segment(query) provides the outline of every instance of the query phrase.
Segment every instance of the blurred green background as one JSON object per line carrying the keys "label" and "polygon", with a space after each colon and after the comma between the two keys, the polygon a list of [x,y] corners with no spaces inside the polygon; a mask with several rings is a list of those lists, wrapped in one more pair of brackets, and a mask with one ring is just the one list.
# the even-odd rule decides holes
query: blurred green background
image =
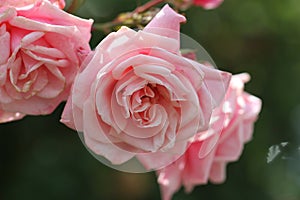
{"label": "blurred green background", "polygon": [[[252,75],[252,81],[245,86],[247,91],[263,99],[263,109],[256,125],[253,140],[245,146],[244,153],[239,161],[228,165],[227,170],[227,180],[224,184],[199,186],[192,193],[187,195],[181,190],[175,194],[173,199],[180,199],[193,200],[199,199],[264,200],[300,200],[300,194],[300,62],[300,0],[226,0],[218,9],[206,11],[199,7],[192,8],[185,12],[188,23],[182,26],[182,32],[197,40],[211,55],[219,68],[233,73],[248,72]],[[160,199],[159,189],[154,173],[140,174],[130,174],[117,171],[106,167],[91,156],[82,144],[77,133],[59,123],[60,115],[64,106],[62,104],[52,115],[40,117],[29,116],[20,121],[0,125],[1,134],[0,147],[0,200],[68,199],[76,200],[87,199],[91,200],[108,199]],[[86,18],[93,18],[97,22],[104,22],[112,20],[118,13],[132,10],[145,1],[137,0],[86,0],[85,4],[75,13]],[[268,163],[266,158],[271,145],[278,145],[282,151],[272,162]],[[91,43],[93,47],[105,36],[99,32],[93,32],[93,37]],[[279,146],[283,142],[289,142],[286,147]]]}

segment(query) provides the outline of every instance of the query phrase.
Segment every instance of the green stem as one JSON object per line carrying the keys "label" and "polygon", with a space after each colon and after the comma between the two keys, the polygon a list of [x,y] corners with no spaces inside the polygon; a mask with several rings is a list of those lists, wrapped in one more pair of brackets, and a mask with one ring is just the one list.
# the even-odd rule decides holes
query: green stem
{"label": "green stem", "polygon": [[109,33],[113,27],[118,26],[124,25],[126,20],[130,19],[135,14],[143,13],[144,12],[157,5],[166,1],[167,0],[151,0],[143,5],[139,6],[133,11],[127,14],[126,18],[122,18],[122,19],[119,17],[115,18],[113,21],[104,23],[95,23],[93,26],[94,29],[97,30],[103,31],[105,33]]}
{"label": "green stem", "polygon": [[164,2],[166,0],[152,0],[148,2],[143,5],[136,8],[133,12],[134,13],[140,13],[144,12],[149,9],[159,4]]}

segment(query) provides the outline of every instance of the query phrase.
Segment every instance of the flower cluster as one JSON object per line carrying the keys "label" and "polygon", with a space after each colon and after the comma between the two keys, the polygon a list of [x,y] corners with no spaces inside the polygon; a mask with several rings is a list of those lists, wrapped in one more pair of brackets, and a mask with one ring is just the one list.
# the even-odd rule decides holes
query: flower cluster
{"label": "flower cluster", "polygon": [[[243,91],[244,85],[251,77],[247,74],[233,75],[196,61],[194,55],[187,57],[180,50],[180,24],[186,21],[185,17],[177,13],[168,5],[164,6],[142,30],[136,31],[124,26],[117,31],[111,33],[99,43],[95,50],[91,50],[89,45],[93,20],[82,19],[63,10],[66,3],[62,0],[31,0],[25,1],[5,0],[0,3],[0,123],[21,119],[26,115],[41,115],[50,114],[61,102],[67,101],[60,121],[81,134],[84,144],[94,155],[102,157],[114,166],[125,164],[133,160],[138,161],[145,171],[156,169],[163,199],[167,200],[183,185],[189,192],[197,185],[205,184],[209,181],[216,183],[225,181],[225,167],[228,162],[236,161],[241,154],[244,143],[251,139],[254,123],[261,109],[261,100]],[[175,5],[197,5],[209,10],[221,4],[222,0],[195,0],[193,1],[166,1]]]}

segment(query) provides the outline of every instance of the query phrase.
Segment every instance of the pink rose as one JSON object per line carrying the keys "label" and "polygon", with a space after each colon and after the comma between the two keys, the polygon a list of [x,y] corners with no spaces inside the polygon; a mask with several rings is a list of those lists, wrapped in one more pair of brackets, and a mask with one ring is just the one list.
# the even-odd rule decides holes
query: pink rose
{"label": "pink rose", "polygon": [[193,4],[197,6],[200,6],[206,9],[213,9],[219,6],[223,1],[224,0],[193,0]]}
{"label": "pink rose", "polygon": [[[41,0],[0,0],[0,7],[4,6],[21,7],[29,6],[34,4],[40,1]],[[54,5],[62,9],[65,7],[65,1],[63,0],[47,0],[50,2]]]}
{"label": "pink rose", "polygon": [[211,121],[211,128],[207,131],[197,134],[188,149],[182,157],[163,169],[157,172],[158,176],[158,181],[161,187],[162,196],[164,200],[169,200],[175,192],[179,190],[182,184],[188,192],[192,191],[193,187],[197,185],[206,184],[209,180],[214,183],[222,183],[225,179],[226,170],[225,168],[227,163],[238,160],[242,152],[244,143],[249,141],[251,139],[253,131],[253,125],[256,120],[261,108],[261,100],[243,91],[244,87],[244,83],[249,81],[250,77],[248,74],[239,74],[232,77],[228,91],[222,104],[213,113]]}
{"label": "pink rose", "polygon": [[27,7],[18,8],[6,6],[0,8],[0,78],[0,109],[10,112],[20,112],[26,114],[38,115],[51,113],[57,106],[61,102],[68,98],[71,86],[82,61],[90,51],[89,43],[92,20],[86,20],[78,18],[65,12],[47,1],[39,1]]}
{"label": "pink rose", "polygon": [[14,113],[10,112],[6,112],[2,110],[0,110],[0,123],[4,123],[16,120],[18,120],[24,117],[24,114],[18,113],[19,112]]}
{"label": "pink rose", "polygon": [[244,84],[250,80],[250,76],[245,73],[233,76],[229,90],[225,98],[226,99],[223,105],[223,111],[227,116],[227,120],[225,121],[225,125],[220,136],[216,149],[209,177],[210,181],[216,183],[221,183],[225,181],[226,177],[226,163],[231,162],[237,161],[242,153],[243,149],[244,143],[249,142],[252,138],[254,123],[257,119],[259,113],[261,109],[262,103],[260,99],[246,92],[243,92]]}
{"label": "pink rose", "polygon": [[[136,31],[123,27],[118,31],[107,36],[88,57],[83,65],[84,70],[80,73],[75,80],[72,94],[68,101],[62,116],[62,122],[71,127],[83,133],[85,145],[96,154],[103,156],[114,164],[122,164],[137,155],[145,164],[147,169],[152,169],[164,166],[171,162],[173,158],[167,159],[159,159],[163,154],[170,157],[182,154],[186,149],[187,141],[198,132],[207,129],[213,108],[220,104],[225,94],[231,75],[228,73],[206,67],[198,63],[181,56],[179,50],[180,46],[179,35],[180,23],[185,21],[184,17],[178,14],[166,5],[142,31]],[[156,158],[156,162],[151,161]]]}
{"label": "pink rose", "polygon": [[189,8],[194,5],[195,6],[200,6],[204,8],[205,9],[213,9],[219,6],[223,1],[224,0],[169,0],[167,1],[175,6],[175,7],[180,9],[181,10],[185,10]]}

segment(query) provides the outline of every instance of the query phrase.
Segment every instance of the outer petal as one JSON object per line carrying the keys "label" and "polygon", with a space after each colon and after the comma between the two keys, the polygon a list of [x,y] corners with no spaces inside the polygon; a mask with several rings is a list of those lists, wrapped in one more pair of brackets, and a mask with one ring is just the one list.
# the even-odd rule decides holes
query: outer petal
{"label": "outer petal", "polygon": [[193,64],[196,68],[200,68],[203,72],[205,75],[205,85],[207,88],[209,92],[212,99],[212,104],[213,108],[215,108],[220,105],[224,98],[230,83],[232,75],[230,73],[222,71],[212,68],[206,66],[192,60],[188,59],[185,59],[188,61]]}
{"label": "outer petal", "polygon": [[70,96],[67,101],[65,106],[61,117],[60,122],[65,124],[67,126],[72,129],[77,130],[75,126],[73,115],[73,111],[74,107],[73,109],[72,97]]}
{"label": "outer petal", "polygon": [[165,37],[172,38],[176,40],[178,44],[178,50],[179,52],[180,40],[179,42],[180,34],[180,23],[184,22],[186,21],[185,17],[177,13],[167,5],[165,5],[161,10],[151,21],[144,29],[145,32],[149,32],[157,34]]}
{"label": "outer petal", "polygon": [[217,150],[215,156],[215,160],[218,161],[224,161],[229,162],[236,161],[240,156],[242,152],[244,143],[243,138],[243,132],[242,124],[241,126],[237,126],[235,129],[234,128],[230,134],[230,136],[225,139],[222,143],[218,144]]}
{"label": "outer petal", "polygon": [[162,195],[162,199],[165,200],[171,200],[174,193],[178,191],[180,189],[182,180],[181,174],[184,166],[184,161],[183,159],[179,159],[173,164],[157,172],[158,174],[158,183],[160,184],[160,188]]}
{"label": "outer petal", "polygon": [[26,115],[17,112],[15,113],[11,112],[7,112],[0,110],[0,123],[3,123],[17,120],[21,119]]}
{"label": "outer petal", "polygon": [[80,38],[88,42],[90,38],[87,36],[90,36],[90,28],[93,22],[93,20],[88,20],[77,17],[66,12],[58,8],[47,1],[40,1],[34,6],[33,6],[29,9],[20,10],[18,13],[22,16],[26,18],[44,19],[44,23],[56,25],[68,26],[72,25],[78,27],[78,28],[81,33],[83,37],[84,38]]}
{"label": "outer petal", "polygon": [[[2,65],[7,62],[8,58],[9,58],[10,50],[10,35],[7,31],[6,33],[6,26],[4,25],[3,24],[0,28],[0,47],[1,45],[0,53],[1,57],[0,58],[0,65]],[[0,79],[0,84],[1,82],[1,77]]]}
{"label": "outer petal", "polygon": [[191,145],[188,149],[185,155],[186,157],[186,166],[182,176],[183,180],[183,183],[187,192],[191,192],[193,189],[195,185],[199,185],[206,184],[208,181],[209,174],[211,166],[213,162],[214,156],[214,150],[210,152],[207,156],[203,158],[198,158],[199,150],[203,144],[203,142],[196,142],[191,144]]}
{"label": "outer petal", "polygon": [[248,142],[251,140],[253,131],[253,121],[256,121],[259,113],[261,109],[262,105],[262,100],[252,95],[245,93],[244,95],[246,103],[244,124],[243,129],[244,127],[243,133],[244,131],[244,142]]}
{"label": "outer petal", "polygon": [[131,158],[135,155],[131,153],[123,150],[119,148],[115,145],[107,138],[106,137],[104,132],[108,132],[109,127],[107,126],[100,126],[98,121],[97,119],[96,112],[92,105],[94,105],[90,102],[88,100],[85,104],[84,109],[84,116],[83,116],[85,120],[84,123],[84,139],[87,146],[95,153],[99,155],[101,155],[108,159],[110,161],[115,165],[121,164],[131,159]]}
{"label": "outer petal", "polygon": [[183,156],[186,151],[188,147],[188,146],[187,142],[177,142],[174,146],[173,148],[168,151],[164,152],[161,151],[153,153],[143,154],[138,154],[137,156],[138,158],[145,167],[145,168],[149,170],[152,169],[162,169],[171,165],[172,165],[173,162],[178,160],[182,156]]}
{"label": "outer petal", "polygon": [[209,176],[209,180],[213,183],[219,184],[225,181],[226,177],[226,163],[222,162],[214,162],[211,168],[210,174]]}
{"label": "outer petal", "polygon": [[29,102],[27,99],[17,100],[12,103],[4,105],[5,110],[8,110],[12,112],[17,112],[21,110],[25,113],[31,115],[44,115],[52,113],[57,106],[58,106],[60,102],[66,100],[67,96],[66,94],[61,94],[55,99],[42,99],[38,97],[31,97]]}

